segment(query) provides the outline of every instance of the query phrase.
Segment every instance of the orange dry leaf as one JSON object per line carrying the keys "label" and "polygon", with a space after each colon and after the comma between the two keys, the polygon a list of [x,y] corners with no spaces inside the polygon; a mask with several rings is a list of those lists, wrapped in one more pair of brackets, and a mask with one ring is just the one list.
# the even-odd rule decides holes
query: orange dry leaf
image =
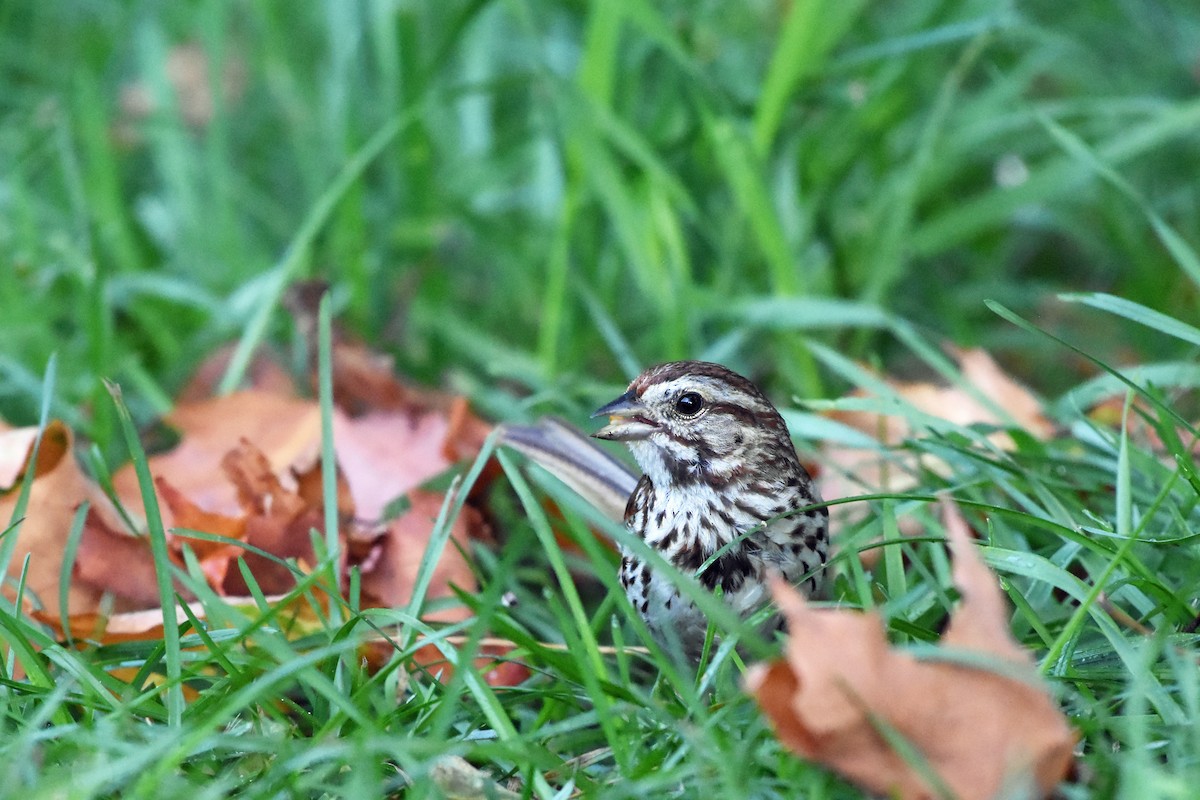
{"label": "orange dry leaf", "polygon": [[[168,542],[175,563],[182,565],[182,548],[186,544],[194,551],[210,584],[222,595],[243,596],[250,592],[240,571],[228,569],[235,558],[244,557],[264,594],[284,594],[296,584],[293,574],[286,566],[236,545],[191,536],[185,531],[199,531],[246,542],[281,559],[294,558],[309,565],[315,561],[310,530],[323,528],[324,516],[319,492],[313,502],[298,494],[298,484],[293,478],[291,487],[282,484],[263,453],[245,439],[206,474],[205,482],[194,476],[187,478],[195,493],[213,502],[213,498],[233,494],[233,504],[222,503],[220,513],[202,507],[173,483],[178,471],[171,469],[155,477],[156,492],[164,520],[169,525]],[[114,514],[91,510],[84,528],[76,570],[77,582],[110,592],[122,601],[121,609],[149,608],[158,603],[158,592],[148,538],[125,530]],[[121,499],[128,510],[141,508],[141,494]],[[192,595],[178,583],[174,588],[187,600]]]}
{"label": "orange dry leaf", "polygon": [[[294,559],[302,566],[311,566],[316,560],[311,531],[324,529],[325,517],[323,497],[317,488],[321,482],[319,461],[303,474],[305,479],[298,481],[294,472],[289,475],[294,486],[285,486],[271,468],[264,454],[248,441],[244,441],[223,460],[222,466],[231,483],[235,486],[246,522],[246,543],[282,559]],[[245,560],[260,589],[267,593],[284,593],[295,585],[294,573],[286,566],[254,552],[247,552]],[[249,593],[249,587],[240,572],[230,572],[222,588],[225,594],[237,595]],[[339,509],[337,516],[341,537],[346,538],[348,520],[353,515],[353,505]],[[338,475],[338,500],[345,498],[345,488]]]}
{"label": "orange dry leaf", "polygon": [[243,547],[188,535],[177,531],[181,529],[209,533],[234,540],[242,540],[246,534],[246,521],[244,517],[227,516],[203,510],[171,485],[166,479],[160,477],[154,482],[158,491],[175,520],[176,529],[166,535],[171,554],[180,566],[184,563],[182,553],[184,545],[190,547],[197,559],[210,586],[218,589],[223,586],[230,561],[245,553]]}
{"label": "orange dry leaf", "polygon": [[[372,537],[367,553],[362,560],[362,597],[364,606],[395,607],[408,602],[434,524],[444,500],[440,494],[415,489],[407,495],[411,504],[407,511],[387,524],[384,535]],[[468,547],[472,529],[483,527],[479,511],[465,506],[451,527],[450,539],[435,567],[430,597],[451,596],[449,587],[454,586],[469,592],[475,589],[474,576],[463,554]],[[447,622],[465,619],[470,612],[461,605],[430,615],[431,619]]]}
{"label": "orange dry leaf", "polygon": [[[222,465],[226,455],[239,447],[243,439],[253,442],[255,448],[265,456],[272,472],[283,474],[294,463],[309,462],[319,450],[320,432],[319,409],[314,401],[263,391],[250,390],[189,404],[182,404],[162,419],[181,436],[178,445],[168,452],[151,456],[149,462],[150,473],[157,479],[163,478],[192,502],[206,511],[221,514],[236,514],[241,511],[236,488],[226,477]],[[114,488],[122,503],[131,514],[138,515],[143,507],[135,469],[128,464],[114,475]],[[167,508],[164,512],[164,522],[169,528],[176,524]]]}
{"label": "orange dry leaf", "polygon": [[[321,413],[316,400],[297,397],[289,376],[268,354],[255,358],[250,388],[225,397],[206,398],[229,357],[226,351],[212,358],[186,391],[189,398],[163,419],[179,436],[178,445],[147,460],[173,563],[182,566],[185,546],[193,552],[209,585],[224,597],[249,595],[248,580],[235,561],[243,558],[256,586],[268,595],[285,593],[295,585],[294,564],[304,571],[317,562],[313,541],[326,523],[321,465]],[[364,606],[407,604],[444,494],[419,488],[460,460],[474,457],[491,429],[460,398],[404,386],[391,371],[390,361],[343,337],[334,343],[336,406],[333,411],[338,535],[342,543],[339,571],[345,587],[351,567],[360,570]],[[117,471],[112,484],[126,517],[78,469],[71,455],[71,433],[58,422],[48,428],[37,464],[27,519],[20,528],[15,568],[26,553],[32,555],[27,607],[48,621],[59,621],[58,586],[72,516],[83,499],[91,500],[74,566],[68,612],[81,631],[108,637],[125,612],[143,608],[154,618],[159,597],[138,475],[131,464]],[[426,594],[431,600],[477,589],[465,554],[470,539],[486,532],[481,512],[469,503],[455,520]],[[19,481],[26,470],[35,430],[0,432],[0,514],[12,514]],[[407,498],[407,511],[395,520],[382,519],[391,503]],[[118,615],[108,618],[97,616],[100,598],[107,592]],[[469,611],[454,607],[430,616],[461,621]],[[179,582],[174,587],[185,602],[194,598]],[[213,541],[192,532],[221,536],[227,541]],[[500,669],[497,680],[514,672]],[[143,635],[156,636],[153,625]]]}
{"label": "orange dry leaf", "polygon": [[[182,404],[163,420],[181,436],[178,447],[148,459],[167,527],[198,530],[242,540],[277,557],[311,565],[316,560],[310,532],[324,527],[320,463],[320,412],[316,401],[288,396],[273,390],[247,390],[223,397]],[[352,417],[335,407],[333,418],[335,453],[338,464],[338,518],[343,540],[351,544],[344,567],[357,566],[363,574],[364,601],[395,606],[406,602],[442,496],[414,492],[421,484],[449,468],[455,459],[474,455],[489,429],[466,408],[465,401],[403,388],[379,360],[359,359],[349,370],[356,375],[372,363],[378,371],[359,383],[349,379],[361,413]],[[94,519],[85,532],[85,541],[97,562],[82,573],[85,581],[110,589],[127,600],[151,604],[157,596],[146,540],[121,534],[119,525]],[[295,583],[291,570],[276,561],[231,545],[215,545],[172,533],[170,538],[177,552],[187,540],[199,558],[210,581],[223,594],[241,595],[250,591],[239,569],[229,569],[232,560],[241,554],[264,593],[282,593]],[[468,506],[452,529],[456,541],[443,552],[429,597],[451,596],[448,580],[468,592],[476,587],[463,553],[468,538],[483,533],[482,515]],[[113,478],[118,496],[136,520],[141,517],[142,503],[135,471],[129,465]],[[113,570],[104,552],[95,553],[97,542],[128,559],[141,547],[143,569]],[[390,523],[380,520],[389,504],[409,495],[410,512]],[[381,403],[375,411],[362,404]]]}
{"label": "orange dry leaf", "polygon": [[[921,660],[888,646],[879,615],[814,607],[779,579],[771,588],[789,626],[785,660],[755,666],[747,676],[747,686],[776,727],[780,739],[791,749],[839,772],[871,792],[911,800],[924,800],[942,795],[890,745],[880,729],[885,726],[905,738],[944,785],[960,800],[985,800],[998,796],[1002,788],[1022,787],[1045,796],[1067,775],[1076,738],[1062,714],[1035,679],[1031,657],[1010,637],[1002,594],[995,578],[976,553],[967,527],[953,502],[944,501],[946,529],[954,557],[954,579],[962,598],[939,645],[948,657],[953,650],[994,662],[1005,674],[930,658]],[[1010,677],[1015,672],[1027,675],[1027,680]]]}
{"label": "orange dry leaf", "polygon": [[[62,422],[52,421],[45,429],[33,473],[34,477],[24,518],[16,532],[17,539],[8,575],[19,576],[25,557],[30,556],[26,590],[49,614],[59,613],[59,588],[62,559],[76,509],[84,499],[102,500],[80,470],[71,452],[73,437],[71,432]],[[0,530],[7,527],[17,503],[24,474],[29,469],[36,428],[12,429],[0,435]],[[93,607],[100,593],[89,587],[71,585],[67,600],[71,607]]]}
{"label": "orange dry leaf", "polygon": [[[883,454],[875,448],[857,448],[839,444],[823,447],[818,481],[824,497],[833,498],[880,492],[902,492],[916,486],[917,456],[907,453]],[[1000,368],[987,352],[981,349],[961,349],[949,347],[958,362],[964,382],[1005,411],[1012,421],[1038,438],[1045,439],[1052,435],[1055,426],[1044,415],[1041,402]],[[917,411],[961,426],[1007,424],[994,410],[961,387],[886,379],[887,384],[908,404]],[[835,410],[828,416],[871,437],[887,448],[895,447],[914,434],[909,421],[899,413],[893,415],[861,410]],[[862,504],[841,504],[830,509],[837,523],[843,525],[856,521],[868,512]],[[1000,447],[1012,448],[1012,439],[1000,431],[989,438]],[[867,392],[856,390],[850,396],[867,397]],[[937,468],[937,464],[926,461],[924,466]]]}

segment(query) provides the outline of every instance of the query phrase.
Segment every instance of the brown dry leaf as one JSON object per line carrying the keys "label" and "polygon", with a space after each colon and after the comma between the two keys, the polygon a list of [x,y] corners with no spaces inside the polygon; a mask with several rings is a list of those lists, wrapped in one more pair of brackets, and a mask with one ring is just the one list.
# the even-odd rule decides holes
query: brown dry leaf
{"label": "brown dry leaf", "polygon": [[[158,494],[163,500],[174,518],[176,529],[190,530],[214,534],[235,540],[245,539],[247,526],[245,517],[226,516],[203,510],[171,485],[165,478],[159,477],[155,483]],[[210,586],[219,590],[224,584],[230,561],[242,555],[246,551],[242,547],[228,543],[211,541],[172,531],[167,533],[168,547],[177,564],[183,565],[182,549],[186,545],[192,549]]]}
{"label": "brown dry leaf", "polygon": [[[298,491],[299,485],[285,487],[263,452],[246,440],[242,440],[237,448],[229,452],[223,460],[222,467],[231,484],[235,487],[245,520],[246,542],[281,559],[295,559],[300,565],[313,565],[317,560],[310,531],[324,529],[324,508],[321,494],[306,499]],[[293,572],[282,564],[253,552],[246,552],[245,562],[263,593],[284,593],[295,585]],[[250,593],[241,571],[229,572],[222,589],[228,594],[237,595]],[[319,486],[320,465],[315,466]],[[344,517],[339,509],[339,521]]]}
{"label": "brown dry leaf", "polygon": [[[823,466],[817,479],[825,498],[848,497],[865,493],[902,492],[914,487],[919,464],[914,454],[896,452],[881,454],[879,450],[833,445],[822,448],[821,462]],[[951,354],[957,359],[964,381],[1006,411],[1019,426],[1041,439],[1050,438],[1055,427],[1044,415],[1040,401],[1030,392],[1005,373],[985,350],[947,347]],[[1001,425],[1006,423],[993,410],[959,387],[885,379],[889,386],[912,407],[923,413],[964,427],[976,424]],[[829,413],[830,417],[873,438],[886,448],[895,447],[914,434],[907,419],[900,415],[886,415],[874,412],[837,410]],[[837,505],[830,509],[836,525],[843,526],[861,519],[868,511],[861,503]],[[1007,433],[997,432],[989,438],[1000,447],[1010,448],[1014,445]],[[863,390],[855,390],[850,397],[869,397]],[[926,461],[923,466],[937,469],[937,463]]]}
{"label": "brown dry leaf", "polygon": [[[267,391],[248,390],[191,404],[182,404],[164,418],[164,422],[180,434],[179,444],[171,451],[149,457],[150,472],[157,479],[164,479],[199,508],[212,513],[234,515],[242,512],[235,486],[227,480],[222,466],[226,455],[238,448],[244,438],[266,457],[272,472],[283,475],[293,464],[310,462],[320,446],[320,415],[316,403]],[[114,475],[113,483],[118,497],[131,514],[141,514],[142,504],[136,473],[132,465],[126,465]],[[175,522],[168,509],[164,509],[164,524],[173,528]]]}
{"label": "brown dry leaf", "polygon": [[[67,625],[72,637],[78,640],[107,645],[131,641],[153,641],[163,639],[163,614],[159,608],[104,615],[98,612],[74,613],[67,618]],[[264,599],[276,609],[274,621],[283,628],[305,632],[319,630],[321,623],[313,606],[306,597],[295,597],[283,606],[284,598],[280,596],[268,596]],[[35,610],[28,613],[31,618],[50,628],[60,640],[67,638],[60,615]],[[252,597],[227,597],[222,600],[229,607],[255,617],[259,615],[258,601]],[[206,620],[206,609],[201,602],[188,602],[187,609],[199,620]],[[183,625],[190,621],[182,606],[177,605],[175,609],[176,624]],[[319,593],[313,593],[313,597],[324,599]]]}
{"label": "brown dry leaf", "polygon": [[[167,528],[182,527],[241,539],[280,558],[293,558],[310,566],[315,560],[309,531],[324,528],[319,462],[320,418],[318,403],[265,390],[249,390],[180,406],[163,420],[181,435],[177,448],[149,459]],[[476,453],[489,428],[470,413],[461,398],[438,400],[445,410],[435,410],[431,401],[418,407],[367,411],[354,418],[335,408],[333,423],[338,469],[339,521],[350,546],[348,565],[362,570],[367,601],[387,605],[407,603],[412,579],[432,526],[432,517],[424,513],[432,502],[435,516],[441,495],[414,494],[412,507],[406,515],[385,525],[378,524],[387,506],[451,466],[454,458]],[[123,574],[120,587],[103,579],[114,574],[102,547],[129,558],[141,547],[148,563],[147,541],[124,535],[112,520],[89,526],[84,535],[98,563],[84,572],[84,579],[113,590],[124,599],[151,602],[157,595],[150,568]],[[210,578],[222,593],[237,595],[249,592],[241,572],[227,567],[240,548],[190,542]],[[445,550],[430,596],[450,596],[449,578],[467,592],[475,588],[468,565],[456,546]],[[243,557],[264,592],[285,592],[295,581],[286,567],[249,551]],[[131,514],[140,515],[142,507],[136,474],[130,465],[113,477],[118,496]],[[457,543],[485,533],[481,515],[468,506],[452,530]]]}
{"label": "brown dry leaf", "polygon": [[[387,525],[385,535],[372,538],[369,551],[362,560],[362,593],[364,606],[396,607],[408,603],[421,561],[428,543],[429,535],[443,503],[442,494],[419,490],[408,492],[409,509]],[[468,549],[473,530],[484,526],[478,510],[465,506],[451,527],[450,540],[435,567],[428,598],[453,597],[452,585],[469,592],[477,589],[473,573],[463,554]],[[445,622],[458,621],[469,617],[469,610],[459,605],[434,614],[430,618]]]}
{"label": "brown dry leaf", "polygon": [[[215,396],[220,382],[230,363],[237,348],[237,344],[229,344],[220,348],[206,358],[196,370],[176,398],[176,404],[182,406],[200,402]],[[259,348],[253,352],[242,385],[235,387],[242,390],[251,389],[286,396],[294,396],[296,392],[295,382],[271,350]]]}
{"label": "brown dry leaf", "polygon": [[[316,562],[310,531],[324,526],[324,515],[320,492],[312,492],[311,487],[320,485],[319,462],[302,481],[288,473],[289,485],[284,485],[263,452],[244,439],[222,459],[209,481],[221,481],[234,498],[232,513],[220,513],[203,509],[163,475],[156,476],[156,491],[164,519],[169,521],[168,541],[175,563],[183,564],[181,552],[185,544],[193,549],[210,584],[224,596],[242,596],[250,593],[241,571],[228,569],[233,560],[242,556],[265,594],[284,594],[296,584],[293,574],[286,566],[236,545],[197,538],[175,529],[198,531],[240,540],[282,559],[294,558],[303,565]],[[123,601],[121,609],[148,608],[158,603],[157,587],[148,538],[126,532],[114,514],[91,511],[82,536],[76,574],[79,581],[94,588],[108,590]],[[141,496],[124,499],[127,508],[140,507]],[[339,509],[339,519],[346,522],[353,514],[353,509]],[[188,600],[192,595],[177,583],[176,588]],[[340,496],[349,496],[344,484],[339,482]],[[301,495],[306,486],[310,496]]]}
{"label": "brown dry leaf", "polygon": [[[102,592],[110,592],[117,600],[116,608],[122,612],[158,606],[159,600],[155,570],[148,539],[134,534],[126,530],[116,516],[93,507],[89,511],[82,533],[73,575],[73,585],[89,588],[98,599]],[[78,605],[73,600],[69,607],[73,615],[97,610],[97,603]],[[189,600],[191,595],[177,584],[176,588]]]}
{"label": "brown dry leaf", "polygon": [[[185,545],[194,553],[210,585],[226,598],[250,593],[241,569],[229,569],[241,557],[264,594],[282,594],[296,585],[293,571],[277,561],[292,559],[303,571],[317,562],[311,535],[325,524],[320,458],[320,410],[315,400],[296,398],[287,373],[267,354],[257,360],[251,388],[228,396],[183,402],[163,421],[181,437],[173,450],[151,456],[148,463],[174,563],[182,565]],[[364,605],[403,605],[409,601],[418,564],[423,557],[444,495],[418,488],[460,459],[474,457],[490,430],[459,397],[404,388],[390,371],[390,363],[353,344],[340,349],[342,393],[355,415],[335,407],[333,421],[337,463],[337,520],[343,544],[342,579],[353,566],[361,571]],[[153,619],[158,593],[139,482],[132,464],[114,475],[114,490],[135,530],[79,471],[70,455],[70,432],[60,425],[49,430],[38,463],[29,519],[23,527],[17,555],[36,551],[30,589],[46,600],[45,619],[58,621],[57,588],[62,553],[72,514],[82,498],[93,495],[75,565],[70,611],[80,630],[106,637],[118,634],[126,612],[144,608]],[[471,593],[477,588],[464,552],[470,539],[487,533],[482,514],[469,503],[454,523],[428,592],[428,598],[453,597],[452,586]],[[15,483],[26,468],[32,431],[0,433],[0,478]],[[229,354],[220,352],[190,385],[193,398],[210,391]],[[497,681],[519,680],[514,670],[486,658],[478,663]],[[389,503],[407,496],[409,509],[396,520],[382,520]],[[111,593],[118,616],[103,618],[96,613],[103,592]],[[453,608],[433,617],[459,621],[468,611]],[[0,496],[0,513],[15,502],[15,492]],[[231,541],[213,542],[187,531],[219,535]],[[174,587],[186,601],[193,597],[178,584]],[[154,637],[153,627],[130,635]],[[42,507],[51,504],[56,515],[47,518]],[[257,555],[255,547],[276,558]]]}
{"label": "brown dry leaf", "polygon": [[[82,473],[71,452],[73,437],[71,432],[61,421],[52,421],[46,427],[39,452],[25,516],[19,527],[13,558],[9,566],[9,576],[19,575],[26,555],[30,558],[26,588],[49,614],[59,614],[59,589],[62,560],[75,512],[84,499],[100,502],[102,498]],[[7,527],[18,501],[23,476],[28,468],[37,428],[20,428],[0,434],[0,475],[3,479],[0,497],[0,526]],[[70,607],[94,607],[100,594],[90,587],[72,585],[67,596]]]}
{"label": "brown dry leaf", "polygon": [[775,725],[778,736],[790,749],[839,772],[870,792],[910,800],[923,800],[941,795],[887,743],[877,727],[879,722],[902,735],[959,800],[987,800],[1006,788],[1024,784],[1045,796],[1068,774],[1076,737],[1059,709],[1034,679],[1032,658],[1009,635],[1005,603],[996,579],[979,558],[966,525],[952,500],[943,501],[947,534],[954,557],[954,579],[962,597],[939,647],[971,652],[1011,671],[1029,673],[1030,682],[945,660],[919,659],[888,646],[879,615],[815,607],[779,579],[773,583],[773,594],[789,625],[785,660],[755,666],[747,676],[747,687]]}

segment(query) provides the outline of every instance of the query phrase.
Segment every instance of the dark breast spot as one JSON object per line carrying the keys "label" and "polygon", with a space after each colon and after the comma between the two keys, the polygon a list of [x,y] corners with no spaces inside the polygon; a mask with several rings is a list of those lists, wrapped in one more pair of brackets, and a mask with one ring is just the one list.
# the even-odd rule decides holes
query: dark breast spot
{"label": "dark breast spot", "polygon": [[657,546],[663,550],[670,550],[674,544],[678,534],[678,530],[675,528],[670,528],[664,535]]}
{"label": "dark breast spot", "polygon": [[690,572],[694,572],[700,568],[707,559],[708,555],[696,539],[689,542],[684,542],[679,552],[675,558],[676,565],[682,570]]}
{"label": "dark breast spot", "polygon": [[716,586],[720,585],[726,594],[735,592],[743,586],[747,577],[753,570],[753,565],[745,552],[740,548],[735,548],[728,551],[716,559],[700,577],[701,583],[710,590],[714,590]]}
{"label": "dark breast spot", "polygon": [[754,507],[739,500],[740,501],[735,501],[735,507],[744,514],[753,518],[760,519],[762,515]]}

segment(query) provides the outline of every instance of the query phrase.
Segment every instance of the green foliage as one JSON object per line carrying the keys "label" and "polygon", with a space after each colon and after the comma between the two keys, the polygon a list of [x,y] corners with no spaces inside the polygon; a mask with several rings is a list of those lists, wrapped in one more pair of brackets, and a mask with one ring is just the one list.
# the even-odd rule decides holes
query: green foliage
{"label": "green foliage", "polygon": [[[910,495],[872,501],[868,519],[842,534],[837,601],[881,610],[899,642],[931,640],[951,603],[945,553],[934,541],[891,543],[872,568],[856,555],[896,540],[905,516],[941,535],[924,498],[947,487],[968,506],[1014,604],[1013,630],[1035,651],[1082,735],[1087,782],[1069,795],[1188,797],[1200,778],[1200,683],[1195,658],[1197,478],[1187,391],[1196,386],[1200,158],[1196,66],[1200,10],[1193,2],[831,2],[372,0],[316,4],[8,0],[0,8],[0,417],[33,424],[44,400],[114,463],[126,455],[125,424],[104,383],[115,380],[139,423],[160,412],[204,356],[226,341],[242,343],[224,386],[236,385],[252,345],[294,346],[281,295],[295,278],[327,278],[338,318],[420,380],[448,380],[497,419],[554,412],[578,419],[640,365],[680,357],[712,357],[762,379],[774,397],[830,398],[871,379],[861,361],[904,373],[953,375],[936,342],[987,345],[1054,404],[1064,436],[1001,453],[973,429],[928,429],[906,448],[941,460]],[[4,606],[0,636],[22,662],[41,647],[40,667],[0,684],[0,785],[26,796],[387,796],[432,796],[428,774],[439,755],[459,753],[544,797],[571,783],[590,794],[856,797],[855,790],[783,753],[740,690],[732,651],[696,679],[663,656],[602,656],[598,643],[643,638],[613,584],[612,555],[592,543],[581,508],[539,474],[496,500],[506,546],[477,554],[485,587],[462,644],[442,643],[460,668],[446,685],[415,678],[397,703],[403,657],[373,676],[359,668],[352,642],[361,628],[414,622],[408,612],[341,610],[311,639],[290,642],[269,609],[231,609],[202,594],[210,618],[231,620],[233,632],[173,636],[170,643],[67,649]],[[520,642],[539,670],[524,688],[496,692],[468,665],[479,638],[489,632]],[[1161,450],[1086,420],[1085,403],[1115,389],[1138,397],[1125,419],[1156,431]],[[205,54],[194,83],[216,100],[198,113],[165,66],[185,45]],[[530,499],[545,491],[558,498],[585,555],[561,552]],[[1112,622],[1112,604],[1157,633],[1147,637]],[[830,433],[828,424],[791,410],[788,420]],[[153,672],[180,676],[165,692],[150,683]],[[41,375],[57,353],[52,392]],[[181,686],[201,694],[180,710]],[[568,576],[596,575],[574,592]]]}

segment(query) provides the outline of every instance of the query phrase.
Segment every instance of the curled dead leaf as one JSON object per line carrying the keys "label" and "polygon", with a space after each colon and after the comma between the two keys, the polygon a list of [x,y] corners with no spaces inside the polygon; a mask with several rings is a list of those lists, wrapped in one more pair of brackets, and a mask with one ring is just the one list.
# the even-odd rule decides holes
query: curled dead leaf
{"label": "curled dead leaf", "polygon": [[[387,524],[383,533],[360,541],[362,577],[361,588],[364,606],[396,607],[408,604],[431,532],[445,498],[439,493],[415,490],[408,493],[409,509]],[[476,531],[484,526],[480,513],[468,505],[452,523],[449,542],[436,564],[428,597],[432,599],[453,597],[452,586],[468,592],[477,590],[476,580],[465,555],[471,538],[480,536]],[[466,619],[470,612],[465,607],[455,606],[430,615],[431,619],[446,622]]]}
{"label": "curled dead leaf", "polygon": [[[72,454],[73,434],[63,422],[51,421],[44,431],[36,462],[33,466],[33,480],[24,516],[13,534],[17,537],[8,574],[18,575],[26,558],[30,557],[25,591],[37,600],[36,605],[54,615],[60,611],[59,592],[64,553],[76,510],[83,501],[103,502],[102,496],[84,476]],[[29,469],[37,428],[18,428],[0,434],[0,477],[4,486],[0,499],[0,526],[7,526],[17,506],[23,476]],[[93,587],[71,584],[68,593],[68,604],[72,607],[91,607],[98,601],[99,593]]]}
{"label": "curled dead leaf", "polygon": [[[88,587],[98,597],[100,593],[109,592],[118,601],[116,607],[121,611],[151,608],[159,603],[155,569],[148,539],[125,530],[113,515],[94,507],[89,510],[81,536],[73,577],[75,584]],[[72,602],[70,609],[72,613],[85,613],[97,609],[95,603],[79,607]],[[188,600],[192,596],[181,586],[176,585],[176,589]]]}
{"label": "curled dead leaf", "polygon": [[[16,488],[30,467],[29,462],[33,455],[33,448],[38,435],[38,427],[9,429],[0,434],[0,493]],[[70,450],[73,438],[69,429],[60,420],[52,420],[46,425],[33,471],[34,478],[40,477],[55,469]]]}
{"label": "curled dead leaf", "polygon": [[[272,472],[283,475],[296,462],[310,463],[320,444],[320,414],[313,401],[263,391],[249,390],[190,404],[182,404],[164,418],[164,422],[179,434],[179,442],[172,450],[149,457],[149,470],[154,477],[164,479],[197,506],[208,512],[233,515],[242,512],[236,488],[226,477],[222,465],[227,455],[239,447],[244,439],[253,442],[255,448],[264,455]],[[114,475],[113,482],[118,498],[134,518],[141,515],[142,500],[136,472],[131,465],[126,465]],[[176,524],[168,512],[163,520],[169,528]]]}
{"label": "curled dead leaf", "polygon": [[[325,524],[323,496],[310,487],[321,484],[319,462],[315,468],[316,477],[307,479],[303,485],[308,486],[308,498],[299,493],[300,484],[293,474],[287,486],[276,473],[265,454],[249,441],[244,439],[222,459],[222,468],[229,481],[235,488],[245,523],[246,543],[275,557],[270,558],[253,551],[245,552],[245,563],[262,592],[283,594],[295,586],[295,576],[291,569],[280,561],[292,559],[303,565],[313,565],[317,560],[310,531],[323,529]],[[225,593],[233,595],[250,594],[250,588],[240,570],[228,573],[222,588]],[[340,510],[339,523],[347,517]]]}
{"label": "curled dead leaf", "polygon": [[175,526],[167,535],[170,552],[178,564],[183,565],[182,550],[186,544],[193,551],[210,586],[217,589],[223,586],[230,561],[244,554],[244,548],[227,542],[216,542],[209,539],[192,536],[182,532],[187,530],[214,534],[233,540],[243,540],[246,534],[246,521],[244,517],[228,516],[203,510],[171,485],[166,479],[160,477],[156,482],[156,489],[174,518]]}
{"label": "curled dead leaf", "polygon": [[[747,676],[746,686],[772,721],[780,740],[793,751],[837,771],[871,792],[911,800],[923,800],[940,795],[916,767],[892,747],[881,725],[902,736],[945,786],[961,800],[988,800],[1013,783],[1025,780],[1043,797],[1064,778],[1072,762],[1075,737],[1064,716],[1036,680],[1030,655],[1010,637],[1002,592],[994,576],[978,557],[965,522],[951,501],[944,502],[947,535],[954,555],[954,579],[962,598],[939,645],[947,659],[919,658],[889,646],[878,615],[812,607],[800,594],[777,578],[771,589],[789,627],[784,660],[755,666]],[[997,671],[953,661],[953,651],[997,664]]]}
{"label": "curled dead leaf", "polygon": [[[1041,401],[1006,373],[985,350],[946,347],[958,362],[964,384],[974,388],[975,394],[961,387],[883,379],[897,396],[918,412],[963,427],[979,424],[1001,426],[1011,422],[1040,439],[1050,438],[1055,426],[1045,415]],[[824,498],[836,498],[865,494],[909,491],[916,485],[920,468],[941,469],[940,463],[928,457],[921,460],[913,453],[891,450],[915,434],[910,423],[902,413],[888,414],[863,410],[836,410],[828,413],[831,418],[872,438],[880,444],[880,448],[865,448],[838,444],[823,446],[820,460],[822,467],[817,477]],[[836,529],[861,520],[869,511],[862,503],[831,506],[832,521]],[[1010,449],[1014,444],[1007,433],[998,430],[988,438],[999,447]],[[871,397],[865,390],[854,390],[848,397]],[[990,398],[992,406],[980,401],[976,395]],[[1007,419],[997,413],[997,408],[1005,412]]]}
{"label": "curled dead leaf", "polygon": [[[280,596],[295,587],[297,566],[303,573],[317,562],[312,536],[326,526],[321,461],[321,412],[317,401],[296,397],[288,374],[267,353],[254,360],[251,388],[223,397],[207,397],[228,360],[228,351],[217,354],[189,387],[193,400],[181,403],[163,422],[179,436],[176,447],[147,459],[156,499],[167,529],[168,555],[177,567],[183,565],[185,547],[195,556],[206,580],[220,597],[251,595],[248,579],[235,561],[242,558],[258,590]],[[475,457],[490,431],[462,398],[403,386],[386,360],[357,344],[334,349],[345,407],[333,409],[338,536],[343,544],[339,569],[345,587],[351,567],[360,571],[363,605],[407,605],[445,494],[420,488],[461,460]],[[72,630],[95,642],[121,634],[121,625],[133,625],[135,637],[161,635],[159,596],[139,480],[132,464],[120,469],[112,480],[119,509],[79,470],[71,453],[71,432],[59,422],[47,428],[36,465],[29,510],[20,530],[16,565],[25,553],[32,555],[26,607],[47,625],[59,625],[58,584],[72,516],[81,501],[90,500],[74,567],[68,610]],[[466,555],[470,539],[487,534],[483,516],[471,498],[452,524],[449,543],[439,558],[426,597],[438,600],[478,589]],[[34,430],[0,431],[0,486],[17,486],[27,470]],[[496,684],[519,681],[526,672],[484,652],[477,666]],[[469,612],[459,605],[428,616],[437,620],[462,620]],[[18,492],[0,488],[0,514],[11,514]],[[394,519],[384,519],[394,501],[407,499],[406,511]],[[194,598],[180,581],[173,587],[186,602]],[[101,616],[99,601],[106,593],[112,601]],[[145,617],[126,616],[144,608]]]}

